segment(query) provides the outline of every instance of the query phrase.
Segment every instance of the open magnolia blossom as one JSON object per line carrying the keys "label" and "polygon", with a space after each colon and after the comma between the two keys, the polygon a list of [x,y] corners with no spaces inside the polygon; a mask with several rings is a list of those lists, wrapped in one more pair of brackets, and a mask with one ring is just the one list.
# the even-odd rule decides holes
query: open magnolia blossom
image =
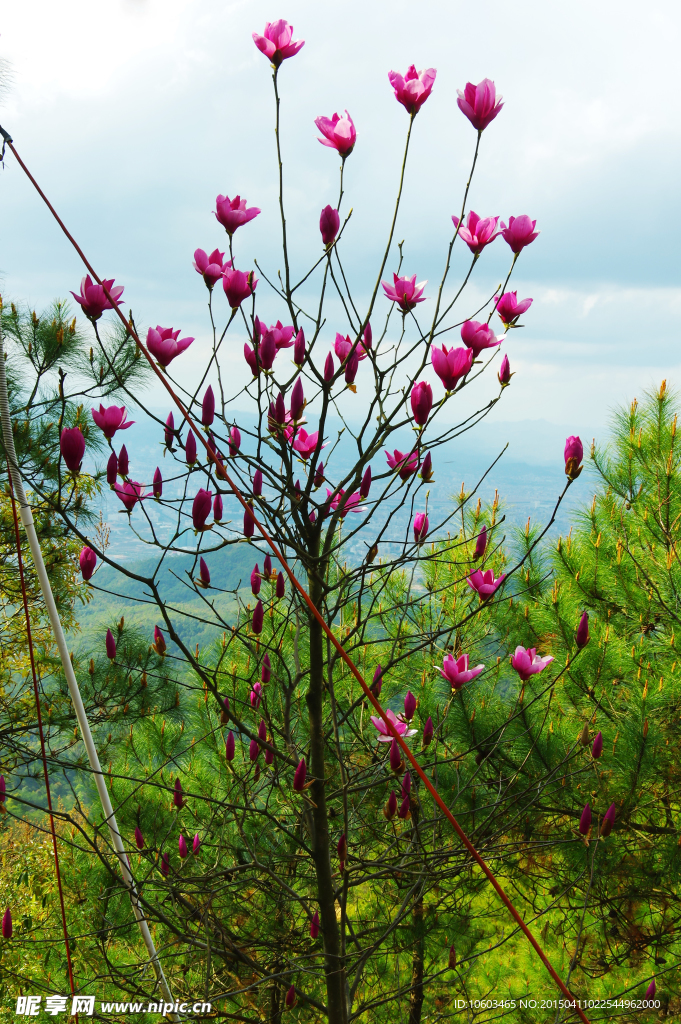
{"label": "open magnolia blossom", "polygon": [[535,648],[526,649],[520,645],[518,645],[511,660],[512,667],[517,671],[521,681],[526,681],[531,675],[540,673],[554,660],[553,656],[540,657],[537,653]]}
{"label": "open magnolia blossom", "polygon": [[[418,731],[417,729],[410,729],[403,714],[395,715],[392,710],[386,709],[386,716],[397,732],[402,737],[406,739],[416,735]],[[394,739],[383,719],[377,716],[371,716],[371,721],[378,732],[378,741],[382,743],[391,743]]]}
{"label": "open magnolia blossom", "polygon": [[463,654],[456,660],[452,654],[445,656],[440,673],[450,684],[454,690],[460,689],[465,683],[469,682],[481,673],[485,669],[483,664],[478,665],[473,668],[469,668],[469,654]]}
{"label": "open magnolia blossom", "polygon": [[469,576],[467,580],[468,585],[479,594],[481,598],[488,598],[496,591],[506,578],[504,574],[495,579],[492,569],[490,569],[485,571],[478,570]]}

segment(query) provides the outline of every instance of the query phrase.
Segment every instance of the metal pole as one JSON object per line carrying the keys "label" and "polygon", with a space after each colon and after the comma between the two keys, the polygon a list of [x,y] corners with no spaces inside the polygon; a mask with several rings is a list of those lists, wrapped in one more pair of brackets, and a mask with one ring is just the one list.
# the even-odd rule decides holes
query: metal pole
{"label": "metal pole", "polygon": [[[2,328],[0,324],[0,417],[6,455],[22,523],[24,527],[68,686],[90,765],[92,770],[113,846],[119,861],[124,882],[128,890],[133,910],[160,987],[166,1002],[175,1005],[164,974],[137,892],[115,816],[75,674],[44,562],[30,507],[27,500],[20,473],[14,445],[7,386]],[[172,1013],[166,1014],[173,1020],[179,1020],[178,1014]]]}

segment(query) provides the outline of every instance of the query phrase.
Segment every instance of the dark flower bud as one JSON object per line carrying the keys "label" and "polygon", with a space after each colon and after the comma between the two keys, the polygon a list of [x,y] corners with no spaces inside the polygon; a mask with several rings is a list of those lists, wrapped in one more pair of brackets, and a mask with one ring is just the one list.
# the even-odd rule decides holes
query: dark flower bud
{"label": "dark flower bud", "polygon": [[580,817],[579,826],[579,832],[583,835],[587,835],[591,827],[592,815],[590,805],[587,803],[584,808]]}
{"label": "dark flower bud", "polygon": [[391,791],[390,795],[383,810],[384,817],[389,821],[393,819],[397,810],[397,798],[395,792]]}
{"label": "dark flower bud", "polygon": [[107,463],[107,483],[112,487],[116,484],[118,471],[118,459],[114,451],[112,452]]}
{"label": "dark flower bud", "polygon": [[487,542],[487,529],[484,524],[476,540],[476,544],[473,557],[476,560],[480,559],[485,553]]}
{"label": "dark flower bud", "polygon": [[359,491],[361,499],[366,499],[368,496],[370,491],[372,479],[371,466],[368,466],[362,478]]}
{"label": "dark flower bud", "polygon": [[600,834],[603,837],[608,837],[610,834],[615,821],[616,811],[615,805],[613,802],[606,812],[601,823]]}

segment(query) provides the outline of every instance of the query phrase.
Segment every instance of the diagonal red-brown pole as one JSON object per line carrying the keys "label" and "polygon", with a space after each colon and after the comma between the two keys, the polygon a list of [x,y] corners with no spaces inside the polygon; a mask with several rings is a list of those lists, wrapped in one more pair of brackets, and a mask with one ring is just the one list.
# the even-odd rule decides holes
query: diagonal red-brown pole
{"label": "diagonal red-brown pole", "polygon": [[253,513],[252,509],[209,446],[205,437],[136,333],[112,298],[108,289],[96,272],[19,155],[11,139],[6,135],[6,142],[23,170],[78,254],[94,280],[101,286],[112,307],[189,425],[205,447],[207,456],[215,465],[220,477],[224,479],[243,508],[250,513],[258,529],[287,574],[291,582],[343,660],[386,725],[389,733],[395,740],[438,806],[444,814],[468,851],[489,880],[505,906],[530,943],[565,998],[574,1004],[574,1009],[584,1024],[590,1024],[589,1020],[551,964],[546,955],[490,868],[468,838],[407,745],[392,724],[360,672],[298,580],[274,541]]}

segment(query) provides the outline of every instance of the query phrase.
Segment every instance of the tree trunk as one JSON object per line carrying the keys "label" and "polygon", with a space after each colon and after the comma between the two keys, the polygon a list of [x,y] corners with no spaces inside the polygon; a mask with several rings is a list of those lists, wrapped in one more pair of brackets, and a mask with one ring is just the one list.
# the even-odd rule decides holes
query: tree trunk
{"label": "tree trunk", "polygon": [[412,910],[412,920],[414,935],[414,945],[412,957],[412,975],[408,1024],[420,1024],[424,995],[423,980],[424,932],[423,923],[424,909],[422,895],[417,895],[414,900]]}
{"label": "tree trunk", "polygon": [[[310,681],[307,699],[310,724],[310,766],[314,781],[310,789],[310,795],[316,807],[312,808],[314,831],[313,843],[320,919],[324,945],[328,1024],[346,1024],[345,981],[336,911],[331,864],[331,843],[329,834],[325,787],[323,708],[324,678],[324,634],[317,620],[310,617]],[[319,609],[321,601],[321,582],[310,573],[309,586],[310,596]]]}

